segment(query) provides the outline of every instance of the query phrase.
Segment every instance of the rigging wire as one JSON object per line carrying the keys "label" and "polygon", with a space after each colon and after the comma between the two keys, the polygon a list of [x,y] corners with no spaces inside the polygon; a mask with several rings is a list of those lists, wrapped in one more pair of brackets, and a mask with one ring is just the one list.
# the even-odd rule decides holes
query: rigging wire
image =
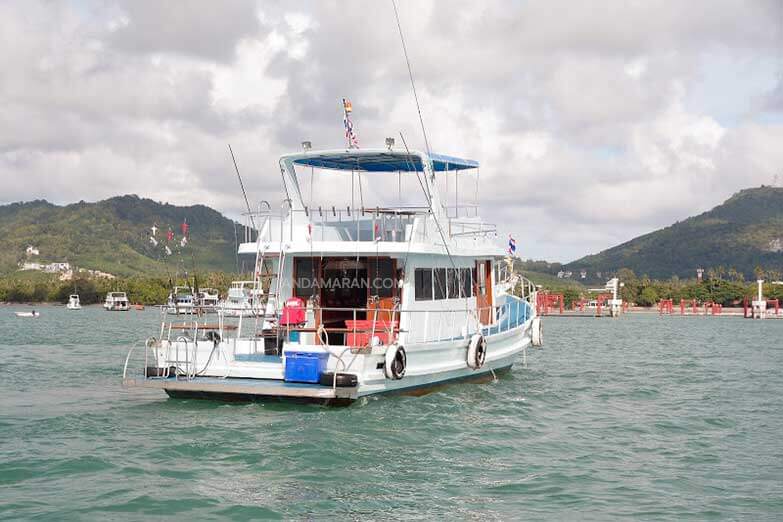
{"label": "rigging wire", "polygon": [[413,76],[412,69],[407,50],[395,0],[391,0],[393,7],[400,37],[405,58],[416,106],[417,107],[418,115],[427,153],[429,156],[431,151],[430,149],[428,140],[422,115]]}

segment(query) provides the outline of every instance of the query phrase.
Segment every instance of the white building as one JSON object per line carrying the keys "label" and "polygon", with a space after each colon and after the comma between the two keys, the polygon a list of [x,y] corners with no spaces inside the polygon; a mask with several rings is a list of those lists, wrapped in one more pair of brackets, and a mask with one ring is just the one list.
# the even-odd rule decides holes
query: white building
{"label": "white building", "polygon": [[66,262],[55,262],[45,265],[43,268],[44,271],[50,273],[66,272],[71,270],[70,264]]}

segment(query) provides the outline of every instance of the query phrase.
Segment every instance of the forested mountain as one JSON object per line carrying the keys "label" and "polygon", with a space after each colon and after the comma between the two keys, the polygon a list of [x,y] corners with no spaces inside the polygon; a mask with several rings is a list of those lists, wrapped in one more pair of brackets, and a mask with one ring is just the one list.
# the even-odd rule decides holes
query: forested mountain
{"label": "forested mountain", "polygon": [[[160,203],[133,195],[126,195],[92,203],[82,202],[60,207],[42,200],[0,206],[0,274],[17,270],[19,262],[68,262],[80,268],[99,270],[120,276],[143,274],[163,274],[185,268],[192,272],[194,266],[198,271],[219,270],[236,272],[234,223],[216,211],[202,205],[183,207]],[[188,242],[183,246],[181,224],[186,221],[188,225]],[[159,243],[155,246],[150,239],[152,225],[159,227],[154,239]],[[26,250],[29,245],[41,252],[37,255],[27,255]],[[166,240],[169,228],[174,234],[172,241]],[[167,255],[167,245],[172,253]]]}
{"label": "forested mountain", "polygon": [[762,186],[741,191],[711,210],[651,233],[642,236],[594,255],[590,255],[565,265],[564,270],[578,271],[584,269],[592,276],[597,272],[608,273],[624,268],[632,270],[637,274],[662,279],[675,275],[685,279],[695,277],[697,268],[714,269],[720,267],[727,272],[735,271],[750,279],[759,267],[768,273],[783,273],[783,188]]}

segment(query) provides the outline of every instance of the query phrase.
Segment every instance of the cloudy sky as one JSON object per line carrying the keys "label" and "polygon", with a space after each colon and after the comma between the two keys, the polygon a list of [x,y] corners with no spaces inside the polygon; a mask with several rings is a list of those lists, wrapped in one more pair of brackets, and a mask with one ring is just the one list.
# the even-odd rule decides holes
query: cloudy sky
{"label": "cloudy sky", "polygon": [[[522,256],[566,261],[595,252],[714,206],[741,188],[772,183],[775,173],[783,180],[783,0],[604,1],[432,2],[397,0],[432,149],[481,161],[481,197],[485,216],[516,237]],[[41,2],[21,0],[0,2],[0,203],[41,198],[62,204],[130,193],[179,204],[204,203],[234,217],[244,207],[226,145],[234,147],[251,200],[280,199],[277,156],[298,149],[302,139],[312,140],[315,148],[335,148],[343,143],[340,98],[352,98],[355,123],[362,146],[382,146],[384,137],[404,134],[411,147],[424,148],[390,1],[294,2],[119,1]]]}

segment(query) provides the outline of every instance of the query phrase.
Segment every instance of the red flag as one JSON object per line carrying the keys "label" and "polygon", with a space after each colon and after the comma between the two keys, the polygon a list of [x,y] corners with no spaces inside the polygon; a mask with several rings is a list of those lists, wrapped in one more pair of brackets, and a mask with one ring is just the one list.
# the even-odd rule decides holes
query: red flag
{"label": "red flag", "polygon": [[168,241],[172,241],[174,238],[174,233],[170,228],[167,233],[167,239]]}
{"label": "red flag", "polygon": [[186,221],[181,224],[181,231],[183,236],[188,236],[189,226]]}

